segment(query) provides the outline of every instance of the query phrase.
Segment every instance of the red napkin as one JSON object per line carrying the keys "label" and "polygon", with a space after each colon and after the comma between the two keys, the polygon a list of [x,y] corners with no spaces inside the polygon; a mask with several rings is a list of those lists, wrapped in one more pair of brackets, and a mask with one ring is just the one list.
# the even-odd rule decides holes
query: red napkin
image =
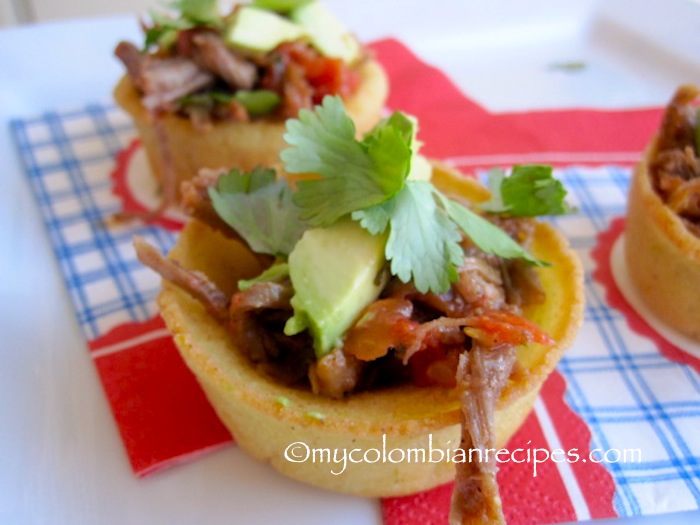
{"label": "red napkin", "polygon": [[[388,105],[419,117],[420,137],[424,144],[423,152],[430,157],[446,159],[462,167],[472,168],[511,164],[505,160],[528,154],[528,162],[540,158],[550,164],[600,164],[615,159],[630,165],[637,158],[659,123],[660,110],[608,111],[578,109],[491,114],[463,95],[442,72],[421,62],[409,50],[395,40],[383,40],[371,46],[389,74],[392,90]],[[213,413],[194,379],[180,359],[159,317],[146,323],[121,325],[89,345],[136,476],[144,476],[230,442],[231,438]],[[570,465],[569,471],[550,462],[541,465],[537,477],[532,476],[532,464],[505,463],[498,474],[506,515],[510,524],[551,523],[581,518],[615,516],[612,501],[615,485],[603,466],[582,462]],[[578,448],[583,456],[589,452],[590,433],[582,420],[567,407],[563,399],[565,385],[562,376],[555,372],[546,383],[536,409],[509,444],[509,448],[551,448],[556,442],[565,450]],[[421,494],[381,501],[386,525],[447,523],[451,484]],[[137,211],[141,205],[128,197],[128,185],[116,184],[116,193],[121,195],[125,210]],[[117,180],[125,172],[123,164],[115,173]],[[131,155],[120,156],[122,165]]]}
{"label": "red napkin", "polygon": [[103,336],[89,342],[89,348],[121,434],[133,470],[139,478],[188,459],[195,455],[231,442],[231,435],[219,420],[193,376],[182,360],[160,316],[146,322],[120,325]]}

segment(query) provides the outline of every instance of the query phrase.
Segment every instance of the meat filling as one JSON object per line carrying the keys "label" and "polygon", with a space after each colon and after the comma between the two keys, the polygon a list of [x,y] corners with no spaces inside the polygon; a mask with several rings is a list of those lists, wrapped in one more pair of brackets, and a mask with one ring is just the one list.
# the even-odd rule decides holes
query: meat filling
{"label": "meat filling", "polygon": [[496,449],[494,430],[494,416],[497,402],[516,362],[515,348],[509,344],[490,348],[477,344],[470,351],[461,355],[457,372],[457,382],[460,393],[462,407],[461,414],[461,434],[460,447],[467,455],[471,450],[481,451],[482,455],[474,461],[459,463],[457,468],[452,499],[450,523],[489,523],[493,524],[504,523],[498,486],[496,480],[497,467],[494,455],[487,456],[484,451]]}
{"label": "meat filling", "polygon": [[[311,337],[304,333],[291,337],[283,334],[284,323],[293,313],[290,302],[293,292],[289,280],[256,283],[228,298],[199,273],[183,269],[176,263],[154,252],[141,241],[135,242],[139,259],[202,302],[210,313],[227,327],[234,341],[263,372],[289,384],[304,384],[318,395],[340,399],[352,392],[407,380],[418,386],[439,386],[458,389],[461,401],[462,445],[464,451],[494,449],[494,414],[501,392],[516,368],[516,346],[531,342],[554,344],[549,337],[520,315],[522,303],[542,301],[544,296],[537,274],[524,265],[483,253],[465,239],[463,243],[464,256],[457,281],[446,294],[420,293],[413,285],[394,278],[388,283],[379,299],[366,307],[339,347],[317,360],[313,354]],[[456,463],[457,470],[452,519],[458,524],[478,518],[485,522],[504,522],[496,480],[497,466],[492,458],[486,461]],[[217,180],[213,173],[204,173],[188,184],[183,192],[189,213],[221,230],[228,228],[212,211],[206,187]],[[533,233],[532,223],[526,219],[510,219],[501,225],[515,239],[527,245]]]}
{"label": "meat filling", "polygon": [[313,107],[327,94],[345,97],[352,93],[359,84],[359,75],[356,68],[339,59],[326,57],[306,42],[284,42],[269,53],[245,56],[227,45],[219,32],[205,27],[178,31],[177,40],[168,48],[159,48],[153,52],[143,52],[130,42],[120,42],[115,49],[115,55],[124,65],[128,75],[141,94],[144,107],[152,113],[173,113],[189,118],[196,129],[205,130],[216,120],[247,121],[255,117],[232,96],[239,91],[269,90],[279,95],[280,103],[263,116],[281,119],[296,117],[300,109]]}
{"label": "meat filling", "polygon": [[700,238],[700,162],[698,148],[698,121],[696,102],[700,94],[700,90],[691,86],[682,86],[676,93],[666,109],[663,117],[656,150],[650,163],[650,172],[655,190],[664,201],[684,222],[690,231]]}

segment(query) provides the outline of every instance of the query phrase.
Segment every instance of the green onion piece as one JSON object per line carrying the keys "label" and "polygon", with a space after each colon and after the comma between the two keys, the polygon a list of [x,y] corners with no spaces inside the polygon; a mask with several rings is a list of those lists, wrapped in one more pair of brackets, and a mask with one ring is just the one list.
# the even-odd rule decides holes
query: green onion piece
{"label": "green onion piece", "polygon": [[252,6],[275,11],[281,13],[287,13],[297,8],[310,3],[316,0],[254,0],[251,4]]}
{"label": "green onion piece", "polygon": [[242,105],[247,111],[250,116],[259,116],[269,114],[280,104],[281,100],[277,93],[267,90],[239,90],[234,94],[234,99]]}

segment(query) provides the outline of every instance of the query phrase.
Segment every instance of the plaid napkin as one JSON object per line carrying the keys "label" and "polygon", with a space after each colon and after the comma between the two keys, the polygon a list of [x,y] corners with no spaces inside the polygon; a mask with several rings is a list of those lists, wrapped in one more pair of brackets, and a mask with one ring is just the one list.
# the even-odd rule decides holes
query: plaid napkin
{"label": "plaid napkin", "polygon": [[[425,154],[445,160],[466,171],[480,172],[489,167],[528,162],[554,163],[579,213],[553,219],[583,259],[586,275],[587,314],[579,338],[544,387],[531,416],[507,447],[577,450],[587,462],[542,463],[533,477],[532,465],[503,464],[498,476],[507,517],[512,524],[541,523],[697,509],[700,503],[700,441],[700,377],[684,360],[671,360],[659,350],[656,339],[631,331],[625,315],[606,301],[605,286],[592,278],[591,250],[613,219],[623,214],[630,169],[659,123],[660,109],[625,111],[573,110],[491,114],[463,95],[441,72],[424,64],[395,40],[383,40],[372,46],[391,77],[392,93],[388,105],[419,117]],[[134,234],[142,235],[165,252],[172,246],[180,222],[175,216],[151,225],[106,225],[105,220],[117,211],[147,207],[148,191],[141,188],[145,163],[129,119],[112,105],[91,104],[71,110],[55,111],[12,122],[12,129],[84,336],[108,398],[134,472],[140,477],[231,443],[231,437],[216,418],[195,381],[178,356],[154,305],[160,279],[137,262],[130,241]],[[450,484],[418,495],[381,501],[386,525],[446,523]],[[607,451],[641,450],[641,461],[598,463]]]}

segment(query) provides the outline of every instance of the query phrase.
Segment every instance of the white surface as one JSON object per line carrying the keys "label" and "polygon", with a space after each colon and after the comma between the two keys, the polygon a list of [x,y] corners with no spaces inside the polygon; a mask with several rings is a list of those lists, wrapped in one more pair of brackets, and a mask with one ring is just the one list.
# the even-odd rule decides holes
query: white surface
{"label": "white surface", "polygon": [[[109,99],[112,86],[122,71],[111,52],[118,39],[140,39],[135,16],[67,22],[0,30],[0,156],[4,167],[0,182],[0,475],[0,524],[203,524],[283,522],[289,525],[320,523],[375,524],[381,522],[376,502],[323,493],[287,481],[232,448],[143,481],[133,478],[94,369],[77,328],[59,270],[7,128],[8,118]],[[686,31],[700,22],[697,6],[677,21],[673,14],[687,0],[634,0],[640,10],[624,11],[625,0],[607,0],[601,11],[592,0],[474,1],[457,0],[353,1],[327,0],[332,9],[365,40],[394,35],[405,42],[425,60],[442,68],[466,91],[493,110],[581,106],[624,107],[665,103],[678,82],[699,81],[698,67],[686,58],[670,61],[668,48],[657,54],[636,54],[635,47],[654,48],[652,28],[662,25]],[[625,520],[626,524],[679,524],[700,522],[700,511],[679,515]],[[576,73],[551,68],[552,64],[582,60],[586,67]],[[673,36],[675,42],[696,42],[696,33]]]}
{"label": "white surface", "polygon": [[623,234],[618,237],[611,251],[610,262],[613,277],[623,296],[631,306],[642,318],[646,320],[653,329],[665,339],[680,349],[700,359],[700,343],[688,337],[669,326],[655,315],[643,301],[629,277],[624,252],[625,235]]}

